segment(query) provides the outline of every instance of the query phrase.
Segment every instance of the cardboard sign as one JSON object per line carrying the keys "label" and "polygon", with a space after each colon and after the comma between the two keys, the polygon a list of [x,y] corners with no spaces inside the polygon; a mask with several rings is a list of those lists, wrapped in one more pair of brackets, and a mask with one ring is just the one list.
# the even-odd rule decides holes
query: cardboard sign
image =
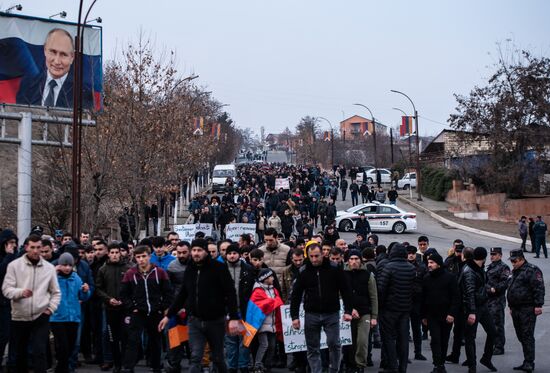
{"label": "cardboard sign", "polygon": [[242,234],[249,234],[255,237],[256,226],[255,224],[235,223],[233,224],[228,224],[226,227],[226,238],[231,240],[237,242]]}
{"label": "cardboard sign", "polygon": [[275,179],[275,188],[277,191],[282,188],[282,189],[289,190],[290,188],[290,183],[288,178],[279,178]]}
{"label": "cardboard sign", "polygon": [[[290,316],[290,305],[284,305],[280,307],[281,314],[285,353],[303,351],[307,350],[304,331],[304,317],[305,313],[302,305],[300,305],[300,330],[295,330],[292,326],[292,320]],[[344,311],[342,302],[341,300],[340,315],[340,342],[342,346],[352,344],[351,327],[350,322],[343,321],[343,317]],[[321,349],[328,348],[326,341],[326,335],[323,329],[321,332]]]}
{"label": "cardboard sign", "polygon": [[179,239],[186,241],[191,241],[195,238],[195,234],[200,231],[204,233],[206,237],[207,236],[212,236],[213,224],[207,223],[199,223],[195,224],[174,225],[173,227],[175,232],[179,235]]}

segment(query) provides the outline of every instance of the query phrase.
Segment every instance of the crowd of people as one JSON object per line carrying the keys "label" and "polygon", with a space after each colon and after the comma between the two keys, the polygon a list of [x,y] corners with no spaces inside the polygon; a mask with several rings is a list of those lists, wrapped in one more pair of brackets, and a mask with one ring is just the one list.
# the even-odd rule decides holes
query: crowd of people
{"label": "crowd of people", "polygon": [[[140,359],[155,372],[180,372],[186,360],[191,373],[199,373],[209,369],[221,373],[262,373],[285,367],[298,373],[364,372],[378,363],[384,373],[406,372],[409,361],[409,337],[413,343],[413,360],[426,360],[421,347],[429,339],[434,373],[446,372],[445,364],[459,364],[463,346],[468,373],[476,372],[478,362],[494,372],[493,356],[505,353],[504,309],[508,303],[517,337],[523,349],[524,361],[514,369],[531,372],[535,363],[534,328],[544,302],[544,283],[541,269],[527,261],[521,248],[511,251],[507,259],[499,246],[488,249],[456,239],[448,252],[429,247],[429,237],[421,236],[414,242],[383,242],[373,233],[364,215],[357,224],[356,240],[350,243],[340,237],[334,223],[336,197],[346,198],[342,183],[347,180],[343,169],[328,173],[314,167],[257,164],[240,166],[235,180],[228,180],[223,197],[196,195],[190,205],[194,220],[214,224],[216,234],[210,237],[199,231],[191,242],[181,240],[177,233],[134,240],[108,242],[85,231],[77,235],[59,232],[52,239],[38,226],[21,243],[13,230],[0,231],[0,353],[7,350],[6,369],[15,372],[45,372],[54,366],[56,372],[73,372],[85,363],[116,372],[132,372]],[[280,312],[282,305],[289,305],[292,328],[303,331],[306,351],[285,353]],[[232,222],[256,223],[257,235],[242,235],[236,243],[224,237],[225,226]],[[340,340],[341,313],[351,329],[351,344],[342,346]],[[488,335],[479,361],[475,341],[479,323]],[[184,325],[189,336],[181,343],[173,344],[170,329]],[[275,179],[289,178],[290,190],[275,189]],[[321,349],[321,330],[326,334],[327,349]],[[504,262],[509,258],[512,269]]]}

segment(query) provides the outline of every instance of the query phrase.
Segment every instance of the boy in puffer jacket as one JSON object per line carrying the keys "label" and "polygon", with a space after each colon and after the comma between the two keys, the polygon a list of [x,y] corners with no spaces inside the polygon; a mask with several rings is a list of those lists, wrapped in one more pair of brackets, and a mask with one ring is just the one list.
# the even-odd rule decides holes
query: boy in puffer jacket
{"label": "boy in puffer jacket", "polygon": [[[258,347],[255,358],[254,373],[262,373],[271,370],[271,365],[275,351],[276,339],[276,333],[281,330],[279,308],[283,303],[279,293],[273,285],[275,279],[273,270],[269,268],[263,268],[259,273],[257,281],[254,286],[251,298],[257,300],[260,304],[272,303],[271,307],[273,311],[267,314],[257,334],[258,342]],[[263,361],[265,356],[266,367],[264,368]]]}
{"label": "boy in puffer jacket", "polygon": [[84,284],[73,268],[74,264],[74,257],[69,253],[63,253],[58,260],[57,271],[58,269],[58,281],[61,292],[61,301],[56,311],[50,318],[51,328],[54,336],[55,350],[57,361],[55,373],[69,373],[69,359],[76,341],[78,328],[81,320],[81,310],[80,301],[87,301],[90,297],[90,291],[88,284]]}

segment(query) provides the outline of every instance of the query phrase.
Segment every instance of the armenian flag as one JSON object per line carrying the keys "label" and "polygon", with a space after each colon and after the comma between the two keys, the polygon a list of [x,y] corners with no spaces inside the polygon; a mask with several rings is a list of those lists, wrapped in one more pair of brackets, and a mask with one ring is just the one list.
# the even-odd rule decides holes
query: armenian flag
{"label": "armenian flag", "polygon": [[410,135],[414,132],[413,128],[413,118],[415,117],[409,116],[402,116],[402,122],[400,128],[400,136]]}
{"label": "armenian flag", "polygon": [[169,345],[170,349],[176,348],[184,342],[189,340],[188,328],[187,323],[187,319],[185,311],[183,311],[169,319],[168,328]]}
{"label": "armenian flag", "polygon": [[243,321],[244,330],[243,331],[243,345],[249,347],[255,335],[262,325],[267,315],[275,311],[276,327],[278,333],[282,332],[282,326],[279,308],[284,304],[277,290],[273,288],[275,294],[275,298],[270,298],[262,287],[260,286],[254,289],[248,303],[246,317],[246,321]]}

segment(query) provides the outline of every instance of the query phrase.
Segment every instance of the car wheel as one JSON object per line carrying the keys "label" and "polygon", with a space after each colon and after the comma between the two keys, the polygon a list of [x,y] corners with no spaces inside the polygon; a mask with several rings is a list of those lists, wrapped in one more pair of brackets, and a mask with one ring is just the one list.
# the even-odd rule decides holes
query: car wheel
{"label": "car wheel", "polygon": [[367,179],[367,183],[370,184],[374,183],[373,182],[373,179],[369,177]]}
{"label": "car wheel", "polygon": [[353,228],[353,223],[349,220],[346,219],[346,220],[341,221],[339,225],[339,230],[344,232],[348,232],[352,230]]}
{"label": "car wheel", "polygon": [[410,184],[405,184],[403,187],[404,190],[408,190],[410,186],[408,185]]}
{"label": "car wheel", "polygon": [[402,222],[396,222],[393,226],[392,231],[398,234],[400,234],[404,233],[406,229],[406,225]]}

